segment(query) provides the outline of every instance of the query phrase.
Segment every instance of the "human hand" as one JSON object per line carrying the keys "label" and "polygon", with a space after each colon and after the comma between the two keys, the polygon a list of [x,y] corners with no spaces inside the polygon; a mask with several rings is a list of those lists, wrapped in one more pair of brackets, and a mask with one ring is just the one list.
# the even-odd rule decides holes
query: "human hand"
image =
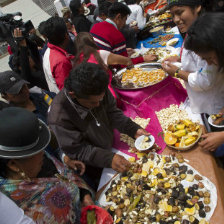
{"label": "human hand", "polygon": [[212,132],[210,133],[209,133],[202,135],[202,138],[204,138],[204,140],[200,142],[199,141],[199,146],[204,150],[211,151],[215,151],[218,147],[224,143],[224,132]]}
{"label": "human hand", "polygon": [[170,62],[164,62],[163,64],[162,62],[162,67],[164,71],[168,73],[170,76],[174,76],[175,72],[177,71],[178,67],[174,65]]}
{"label": "human hand", "polygon": [[149,55],[144,55],[143,58],[145,62],[149,62],[156,61],[158,59],[157,55],[151,54],[147,54]]}
{"label": "human hand", "polygon": [[83,175],[85,171],[85,164],[83,162],[75,160],[70,159],[66,154],[64,157],[64,163],[69,167],[75,170],[75,171],[80,170],[80,175]]}
{"label": "human hand", "polygon": [[180,60],[179,56],[175,55],[177,56],[172,56],[164,59],[163,62],[179,62]]}
{"label": "human hand", "polygon": [[138,129],[134,137],[136,139],[141,136],[144,135],[148,136],[151,134],[145,130],[146,129],[141,128],[139,129]]}
{"label": "human hand", "polygon": [[17,39],[20,46],[25,46],[23,47],[27,46],[26,43],[26,41],[22,34],[22,32],[19,28],[15,28],[17,29],[14,29],[14,35],[15,39]]}
{"label": "human hand", "polygon": [[127,171],[131,165],[129,161],[124,158],[123,156],[116,154],[115,154],[112,161],[112,166],[111,164],[112,169],[120,173]]}
{"label": "human hand", "polygon": [[129,57],[136,52],[135,51],[135,50],[131,48],[126,48],[127,52]]}

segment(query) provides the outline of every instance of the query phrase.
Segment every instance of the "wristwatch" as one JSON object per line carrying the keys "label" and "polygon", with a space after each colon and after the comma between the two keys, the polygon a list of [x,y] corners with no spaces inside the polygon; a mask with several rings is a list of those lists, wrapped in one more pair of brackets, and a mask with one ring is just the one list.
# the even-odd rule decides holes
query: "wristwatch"
{"label": "wristwatch", "polygon": [[178,78],[179,72],[181,69],[182,68],[179,68],[175,71],[174,75],[177,79]]}

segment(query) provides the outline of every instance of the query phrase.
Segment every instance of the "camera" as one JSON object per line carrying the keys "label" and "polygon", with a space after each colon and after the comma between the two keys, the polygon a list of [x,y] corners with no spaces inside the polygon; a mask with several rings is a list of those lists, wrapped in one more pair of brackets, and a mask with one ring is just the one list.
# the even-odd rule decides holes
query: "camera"
{"label": "camera", "polygon": [[0,17],[0,42],[3,41],[7,41],[13,37],[13,31],[15,28],[19,28],[21,30],[24,37],[28,37],[29,35],[29,31],[34,28],[34,27],[31,21],[29,19],[28,21],[24,23],[22,19],[22,13],[18,12],[17,13],[9,14],[5,14],[1,16]]}

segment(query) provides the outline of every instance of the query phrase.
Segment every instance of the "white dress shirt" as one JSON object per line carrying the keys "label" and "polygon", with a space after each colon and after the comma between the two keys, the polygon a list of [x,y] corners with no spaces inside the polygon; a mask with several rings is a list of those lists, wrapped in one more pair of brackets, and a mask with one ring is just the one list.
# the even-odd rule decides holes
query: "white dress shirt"
{"label": "white dress shirt", "polygon": [[129,9],[130,7],[131,13],[128,17],[126,23],[126,24],[130,24],[131,22],[136,21],[137,23],[137,25],[139,29],[143,29],[145,26],[146,22],[146,18],[144,17],[144,13],[142,8],[141,6],[137,4],[132,4],[134,5],[128,5]]}
{"label": "white dress shirt", "polygon": [[224,106],[224,75],[222,72],[218,72],[218,68],[213,65],[208,65],[206,61],[201,59],[200,57],[193,52],[183,49],[181,60],[182,65],[182,69],[190,73],[188,77],[188,84],[186,81],[185,83],[188,95],[190,102],[190,106],[193,113],[200,113],[217,114]]}

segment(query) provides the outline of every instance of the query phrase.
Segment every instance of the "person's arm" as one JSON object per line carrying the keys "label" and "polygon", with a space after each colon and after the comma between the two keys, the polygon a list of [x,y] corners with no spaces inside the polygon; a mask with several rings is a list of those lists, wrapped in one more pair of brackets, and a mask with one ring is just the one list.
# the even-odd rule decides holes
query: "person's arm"
{"label": "person's arm", "polygon": [[138,129],[142,129],[141,126],[140,126],[134,122],[128,117],[124,115],[122,111],[118,108],[117,109],[116,101],[110,92],[111,91],[107,91],[105,97],[107,97],[107,111],[108,117],[110,121],[112,128],[119,130],[120,132],[128,135],[134,139]]}
{"label": "person's arm", "polygon": [[49,126],[54,133],[58,141],[60,149],[71,159],[81,161],[88,165],[105,168],[104,167],[110,168],[114,154],[109,150],[105,150],[99,147],[97,147],[84,140],[83,136],[82,138],[82,133],[74,128],[66,128],[59,125],[54,125],[50,124]]}
{"label": "person's arm", "polygon": [[125,57],[120,55],[114,54],[110,52],[109,53],[107,59],[107,63],[104,64],[111,65],[120,65],[131,66],[133,65],[132,61],[129,57]]}
{"label": "person's arm", "polygon": [[31,68],[30,67],[28,55],[28,50],[26,41],[22,34],[22,31],[18,28],[14,30],[14,36],[16,40],[17,38],[17,42],[19,46],[20,51],[19,60],[20,65],[21,69],[21,75],[20,73],[21,78],[25,80],[30,81]]}
{"label": "person's arm", "polygon": [[56,82],[57,86],[59,89],[60,90],[64,87],[64,83],[65,79],[69,76],[69,72],[70,72],[72,68],[72,63],[67,60],[65,60],[57,64],[53,70],[53,72],[52,72]]}
{"label": "person's arm", "polygon": [[99,147],[94,146],[87,142],[83,139],[80,132],[71,128],[67,129],[61,126],[55,125],[49,125],[52,130],[57,138],[60,147],[63,152],[68,156],[70,160],[77,160],[81,161],[87,165],[104,168],[111,168],[118,172],[123,172],[127,170],[130,164],[124,157],[114,153],[109,150],[105,150]]}

